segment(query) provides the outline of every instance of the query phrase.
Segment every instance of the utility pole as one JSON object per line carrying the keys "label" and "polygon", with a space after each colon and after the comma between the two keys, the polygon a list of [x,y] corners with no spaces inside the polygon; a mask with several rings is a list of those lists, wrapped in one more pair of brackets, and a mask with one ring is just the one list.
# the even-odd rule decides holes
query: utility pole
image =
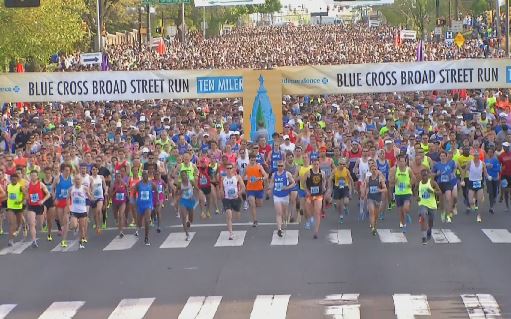
{"label": "utility pole", "polygon": [[205,40],[206,36],[206,16],[205,5],[203,8],[203,26],[202,24],[203,32],[203,37]]}
{"label": "utility pole", "polygon": [[100,12],[101,4],[101,0],[97,0],[96,2],[97,6],[97,10],[96,14],[97,14],[96,18],[97,26],[97,48],[98,52],[102,51],[102,42],[101,29]]}
{"label": "utility pole", "polygon": [[140,5],[138,8],[138,37],[139,51],[143,50],[142,49],[142,36],[141,32],[142,28],[142,8]]}
{"label": "utility pole", "polygon": [[435,0],[435,8],[436,20],[437,22],[440,16],[440,0]]}
{"label": "utility pole", "polygon": [[500,46],[501,38],[501,34],[502,32],[500,23],[500,11],[499,0],[496,0],[495,3],[495,16],[496,14],[495,21],[495,27],[497,40],[497,44]]}
{"label": "utility pole", "polygon": [[459,8],[458,4],[459,6],[458,0],[455,0],[455,7],[454,20],[456,20],[456,22],[459,18]]}
{"label": "utility pole", "polygon": [[147,15],[147,41],[149,46],[151,46],[152,35],[151,32],[151,19],[150,4],[148,4],[146,5]]}
{"label": "utility pole", "polygon": [[448,25],[450,28],[452,24],[451,23],[452,19],[451,18],[451,0],[448,0]]}
{"label": "utility pole", "polygon": [[182,4],[182,8],[181,6],[182,13],[181,11],[182,17],[182,43],[186,42],[185,41],[185,5],[183,1]]}

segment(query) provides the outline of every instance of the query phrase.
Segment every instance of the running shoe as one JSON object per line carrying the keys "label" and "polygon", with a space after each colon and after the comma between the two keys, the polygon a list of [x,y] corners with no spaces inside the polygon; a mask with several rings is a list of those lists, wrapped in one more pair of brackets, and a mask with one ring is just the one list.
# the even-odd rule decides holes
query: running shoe
{"label": "running shoe", "polygon": [[230,232],[228,240],[233,240],[234,239],[234,235],[231,233]]}
{"label": "running shoe", "polygon": [[494,210],[495,209],[491,208],[489,209],[489,213],[493,215],[494,214]]}
{"label": "running shoe", "polygon": [[348,215],[349,213],[349,209],[346,207],[344,207],[344,215]]}
{"label": "running shoe", "polygon": [[258,221],[254,221],[252,227],[254,227],[254,228],[258,226]]}
{"label": "running shoe", "polygon": [[206,219],[206,215],[204,211],[202,212],[201,213],[200,218],[202,219]]}
{"label": "running shoe", "polygon": [[121,232],[119,234],[119,238],[121,239],[125,237],[123,236],[125,236],[123,232]]}
{"label": "running shoe", "polygon": [[428,229],[427,234],[427,240],[429,241],[431,239],[432,235],[432,230],[430,229]]}
{"label": "running shoe", "polygon": [[375,236],[377,232],[376,227],[372,227],[371,230],[372,235]]}
{"label": "running shoe", "polygon": [[422,243],[423,245],[427,245],[427,241],[426,237],[422,237]]}
{"label": "running shoe", "polygon": [[139,236],[139,232],[137,229],[134,235],[137,237]]}
{"label": "running shoe", "polygon": [[42,230],[40,231],[44,232],[48,232],[48,228],[47,225],[43,225]]}
{"label": "running shoe", "polygon": [[[132,223],[129,224],[129,227],[136,227],[136,224],[132,222]],[[178,215],[178,217],[179,217],[179,216]]]}
{"label": "running shoe", "polygon": [[220,214],[220,210],[218,209],[216,209],[215,212],[216,215],[219,215]]}
{"label": "running shoe", "polygon": [[54,241],[53,240],[51,233],[50,232],[47,236],[47,241],[52,242],[50,241]]}
{"label": "running shoe", "polygon": [[79,245],[79,249],[84,249],[85,247],[84,242],[82,241],[80,241]]}
{"label": "running shoe", "polygon": [[186,227],[188,230],[191,226],[191,225],[190,221],[187,221],[186,223]]}
{"label": "running shoe", "polygon": [[106,221],[102,224],[101,228],[103,229],[106,229],[107,227],[107,222]]}
{"label": "running shoe", "polygon": [[206,215],[208,219],[211,218],[211,212],[210,214],[209,209],[206,213]]}
{"label": "running shoe", "polygon": [[403,233],[406,233],[407,231],[407,229],[408,225],[406,224],[404,224],[402,230]]}
{"label": "running shoe", "polygon": [[244,201],[243,205],[243,209],[246,210],[248,210],[249,206],[248,201]]}
{"label": "running shoe", "polygon": [[23,236],[26,237],[28,236],[28,226],[25,224],[23,228]]}
{"label": "running shoe", "polygon": [[61,247],[63,248],[67,248],[68,247],[67,240],[62,240],[61,243]]}
{"label": "running shoe", "polygon": [[339,218],[339,224],[343,224],[344,222],[344,217],[342,214]]}
{"label": "running shoe", "polygon": [[403,228],[404,227],[403,223],[400,222],[399,227],[399,228]]}
{"label": "running shoe", "polygon": [[478,214],[476,219],[478,223],[481,223],[482,221],[481,216]]}
{"label": "running shoe", "polygon": [[88,243],[88,241],[85,237],[82,241],[84,242],[82,243]]}
{"label": "running shoe", "polygon": [[34,240],[31,245],[33,248],[38,248],[39,246],[37,240]]}
{"label": "running shoe", "polygon": [[13,240],[9,240],[8,243],[8,247],[12,247],[14,245],[14,241]]}
{"label": "running shoe", "polygon": [[441,219],[442,223],[445,223],[446,222],[447,214],[446,212],[442,212],[441,215]]}
{"label": "running shoe", "polygon": [[189,234],[187,233],[186,232],[185,241],[189,241]]}
{"label": "running shoe", "polygon": [[452,216],[449,214],[447,214],[446,219],[447,224],[448,223],[452,223]]}
{"label": "running shoe", "polygon": [[318,235],[316,234],[314,234],[313,237],[313,239],[318,239]]}
{"label": "running shoe", "polygon": [[457,209],[455,206],[453,209],[453,215],[457,215],[458,213]]}
{"label": "running shoe", "polygon": [[161,233],[161,229],[158,227],[156,231],[158,232],[156,233]]}
{"label": "running shoe", "polygon": [[148,238],[146,237],[144,240],[145,246],[150,246],[150,243]]}
{"label": "running shoe", "polygon": [[277,234],[279,237],[283,237],[283,231],[280,229],[278,229]]}

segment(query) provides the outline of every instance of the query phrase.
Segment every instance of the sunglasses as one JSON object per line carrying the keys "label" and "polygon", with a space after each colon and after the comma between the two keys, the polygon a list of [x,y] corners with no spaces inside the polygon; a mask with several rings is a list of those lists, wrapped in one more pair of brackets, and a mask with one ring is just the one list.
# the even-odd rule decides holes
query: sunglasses
{"label": "sunglasses", "polygon": [[284,165],[278,165],[278,167],[284,167]]}

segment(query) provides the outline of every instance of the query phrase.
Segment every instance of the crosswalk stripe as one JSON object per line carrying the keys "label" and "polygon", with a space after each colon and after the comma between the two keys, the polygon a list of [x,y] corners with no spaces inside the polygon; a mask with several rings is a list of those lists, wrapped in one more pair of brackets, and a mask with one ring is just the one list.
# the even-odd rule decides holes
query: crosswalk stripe
{"label": "crosswalk stripe", "polygon": [[352,239],[351,230],[352,229],[342,229],[340,230],[331,230],[328,236],[328,240],[332,243],[339,245],[349,245],[353,243]]}
{"label": "crosswalk stripe", "polygon": [[37,319],[70,319],[74,317],[77,312],[85,303],[84,301],[74,301],[70,302],[53,302]]}
{"label": "crosswalk stripe", "polygon": [[73,252],[78,250],[79,248],[79,241],[77,240],[68,240],[68,247],[64,248],[63,249],[59,243],[55,248],[54,248],[50,251],[55,252]]}
{"label": "crosswalk stripe", "polygon": [[511,233],[506,229],[482,229],[483,233],[494,243],[511,243]]}
{"label": "crosswalk stripe", "polygon": [[297,230],[287,230],[283,231],[283,236],[282,238],[278,236],[276,229],[273,233],[271,244],[272,246],[293,245],[297,245],[298,243],[299,231]]}
{"label": "crosswalk stripe", "polygon": [[382,243],[406,243],[407,241],[406,237],[405,236],[401,231],[397,232],[394,231],[390,229],[378,229],[377,232]]}
{"label": "crosswalk stripe", "polygon": [[324,314],[331,317],[333,319],[360,319],[360,305],[358,301],[359,294],[338,294],[334,295],[329,295],[320,303],[325,306],[325,310]]}
{"label": "crosswalk stripe", "polygon": [[224,247],[241,246],[243,245],[246,233],[246,231],[233,231],[234,238],[231,240],[228,239],[229,235],[229,231],[222,231],[219,236],[217,241],[214,246],[217,247]]}
{"label": "crosswalk stripe", "polygon": [[460,243],[461,241],[460,239],[452,230],[448,229],[432,229],[432,236],[435,243]]}
{"label": "crosswalk stripe", "polygon": [[497,302],[493,296],[489,294],[468,294],[464,295],[461,295],[463,302],[468,313],[470,319],[491,318],[495,319],[497,318],[501,318],[501,314],[499,306]]}
{"label": "crosswalk stripe", "polygon": [[223,297],[219,296],[194,296],[189,298],[178,318],[179,319],[213,319],[220,303]]}
{"label": "crosswalk stripe", "polygon": [[255,300],[251,314],[250,319],[286,319],[287,308],[289,301],[291,295],[258,295]]}
{"label": "crosswalk stripe", "polygon": [[175,233],[170,233],[169,235],[159,248],[184,248],[188,247],[188,246],[195,235],[195,232],[189,232],[189,238],[187,242],[186,237],[186,233],[184,232],[179,232]]}
{"label": "crosswalk stripe", "polygon": [[115,309],[110,315],[107,319],[142,319],[145,315],[152,304],[156,298],[141,298],[139,299],[125,299],[121,300],[117,307]]}
{"label": "crosswalk stripe", "polygon": [[4,319],[16,306],[16,304],[4,304],[0,305],[0,319]]}
{"label": "crosswalk stripe", "polygon": [[137,241],[138,241],[138,237],[134,235],[130,234],[126,234],[123,238],[119,238],[117,235],[103,250],[104,251],[121,250],[126,250],[132,248]]}
{"label": "crosswalk stripe", "polygon": [[398,319],[413,319],[417,316],[430,316],[431,314],[428,301],[426,295],[395,294],[393,296],[395,311],[395,313]]}
{"label": "crosswalk stripe", "polygon": [[11,247],[7,247],[1,250],[0,251],[0,255],[15,254],[20,254],[26,249],[31,246],[32,243],[29,241],[26,241],[22,242],[15,242],[13,246]]}

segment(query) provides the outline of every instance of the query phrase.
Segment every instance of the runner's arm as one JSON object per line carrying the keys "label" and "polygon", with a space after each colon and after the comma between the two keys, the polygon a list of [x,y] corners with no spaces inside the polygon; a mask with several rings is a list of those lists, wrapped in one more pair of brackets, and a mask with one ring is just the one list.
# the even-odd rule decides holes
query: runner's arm
{"label": "runner's arm", "polygon": [[242,178],[240,178],[242,177],[238,175],[238,184],[240,187],[241,193],[246,193],[245,185]]}
{"label": "runner's arm", "polygon": [[41,188],[43,192],[45,195],[45,197],[40,201],[42,205],[42,203],[43,203],[50,198],[51,195],[48,190],[45,184],[44,186],[44,183],[41,183]]}
{"label": "runner's arm", "polygon": [[289,183],[289,185],[285,188],[288,190],[289,190],[295,187],[296,183],[291,173],[290,172],[286,172]]}

